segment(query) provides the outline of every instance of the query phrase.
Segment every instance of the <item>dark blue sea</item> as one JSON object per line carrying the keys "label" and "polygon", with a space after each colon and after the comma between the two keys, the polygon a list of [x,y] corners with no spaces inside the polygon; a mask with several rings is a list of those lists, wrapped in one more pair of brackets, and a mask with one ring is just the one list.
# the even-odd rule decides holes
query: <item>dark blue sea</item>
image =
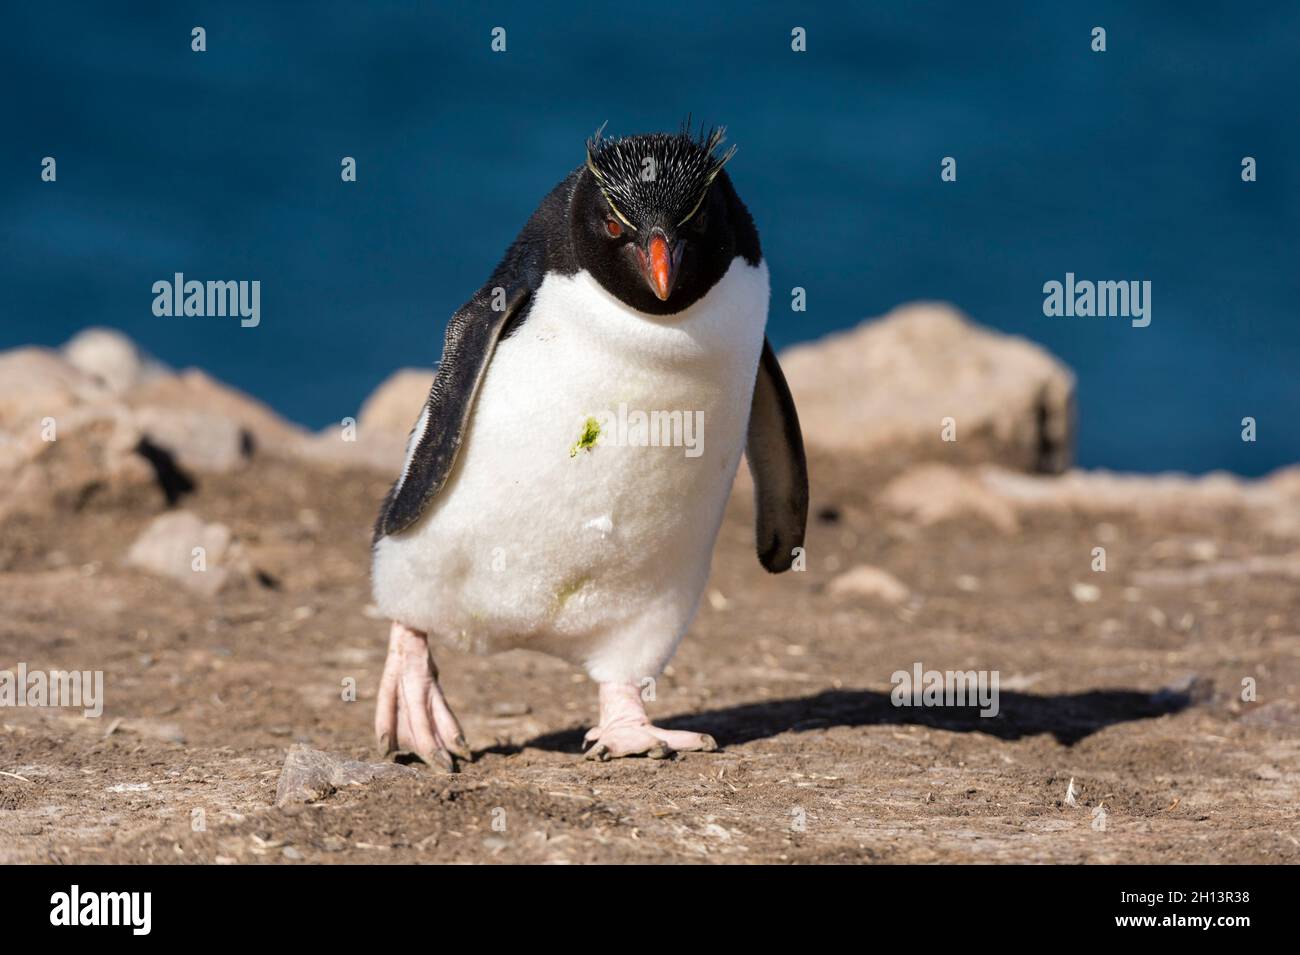
{"label": "dark blue sea", "polygon": [[[685,117],[725,125],[740,150],[728,169],[759,225],[775,288],[769,335],[778,347],[841,329],[912,299],[947,299],[983,323],[1039,341],[1078,372],[1081,464],[1148,471],[1229,469],[1252,476],[1300,459],[1300,112],[1300,5],[1292,3],[777,3],[434,3],[42,3],[7,4],[0,44],[0,346],[59,343],[89,324],[119,327],[168,364],[200,366],[312,428],[343,418],[396,366],[436,362],[446,318],[483,280],[543,194],[582,159],[583,139],[606,120],[611,134],[676,128]],[[189,278],[261,280],[261,325],[246,330],[233,318],[155,318],[151,286],[179,271]],[[1151,281],[1151,319],[1045,317],[1043,285],[1070,272],[1080,279]],[[807,312],[789,311],[791,287],[807,289]],[[341,182],[341,157],[356,157],[358,182]],[[57,182],[41,182],[42,157],[57,158]],[[191,52],[191,27],[206,28],[207,52]],[[1242,157],[1257,159],[1257,182],[1241,181]],[[1256,418],[1258,441],[1241,441],[1241,419]],[[941,182],[940,161],[956,158],[957,181]],[[806,28],[807,52],[791,51],[793,27]],[[1106,52],[1091,51],[1093,27],[1106,28]],[[496,26],[506,29],[506,52],[489,48]]]}

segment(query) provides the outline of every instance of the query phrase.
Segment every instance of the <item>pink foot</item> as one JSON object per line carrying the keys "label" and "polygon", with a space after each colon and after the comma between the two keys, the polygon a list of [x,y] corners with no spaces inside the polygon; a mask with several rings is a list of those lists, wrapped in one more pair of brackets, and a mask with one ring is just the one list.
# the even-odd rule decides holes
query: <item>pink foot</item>
{"label": "pink foot", "polygon": [[455,771],[454,756],[470,761],[472,755],[459,724],[447,703],[438,683],[438,670],[428,647],[426,635],[393,621],[390,633],[390,644],[378,693],[375,721],[375,730],[380,754],[385,757],[395,752],[412,752],[429,765],[451,773]]}
{"label": "pink foot", "polygon": [[654,759],[665,758],[678,751],[714,751],[718,747],[712,736],[692,732],[662,729],[651,724],[645,711],[639,688],[635,684],[601,683],[600,688],[600,724],[587,732],[584,743],[590,746],[586,755],[588,759],[604,760],[641,754]]}

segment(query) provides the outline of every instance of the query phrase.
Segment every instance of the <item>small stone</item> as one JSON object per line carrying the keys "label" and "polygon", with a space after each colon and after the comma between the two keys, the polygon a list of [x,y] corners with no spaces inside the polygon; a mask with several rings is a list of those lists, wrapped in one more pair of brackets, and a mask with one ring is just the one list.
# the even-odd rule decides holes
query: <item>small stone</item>
{"label": "small stone", "polygon": [[186,736],[180,726],[173,722],[160,721],[149,719],[122,719],[117,728],[125,732],[152,739],[183,744],[186,740]]}
{"label": "small stone", "polygon": [[889,604],[900,604],[910,596],[908,588],[887,571],[868,565],[860,565],[834,578],[828,586],[828,591],[833,597],[856,596],[877,599]]}
{"label": "small stone", "polygon": [[1070,590],[1072,595],[1077,602],[1082,603],[1094,603],[1101,599],[1101,589],[1095,585],[1075,582],[1071,584]]}
{"label": "small stone", "polygon": [[149,791],[151,787],[149,783],[120,783],[106,788],[106,792],[119,793],[128,793]]}
{"label": "small stone", "polygon": [[316,750],[302,744],[295,744],[289,749],[277,786],[275,804],[282,807],[297,802],[314,802],[326,797],[344,786],[365,784],[379,778],[418,776],[420,772],[412,767],[389,763],[367,763]]}
{"label": "small stone", "polygon": [[492,704],[491,711],[493,716],[502,717],[517,717],[526,715],[530,713],[531,709],[529,705],[525,703],[514,701],[499,701]]}

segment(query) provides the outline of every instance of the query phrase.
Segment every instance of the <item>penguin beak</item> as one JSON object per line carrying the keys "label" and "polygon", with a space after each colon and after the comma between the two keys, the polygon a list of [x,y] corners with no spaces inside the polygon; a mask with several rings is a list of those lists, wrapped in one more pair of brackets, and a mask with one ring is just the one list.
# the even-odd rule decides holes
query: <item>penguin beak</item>
{"label": "penguin beak", "polygon": [[671,249],[665,234],[656,230],[651,236],[647,249],[638,248],[638,254],[643,275],[650,290],[662,301],[667,301],[675,285],[685,242],[678,241]]}

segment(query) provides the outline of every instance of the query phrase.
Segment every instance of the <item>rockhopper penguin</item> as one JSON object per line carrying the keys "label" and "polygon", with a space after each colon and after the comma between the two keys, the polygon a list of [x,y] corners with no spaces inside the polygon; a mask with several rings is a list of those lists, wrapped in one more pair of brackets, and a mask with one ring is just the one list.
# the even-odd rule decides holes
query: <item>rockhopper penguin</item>
{"label": "rockhopper penguin", "polygon": [[722,130],[696,136],[682,132],[587,141],[587,159],[544,198],[487,282],[451,319],[431,392],[410,436],[402,473],[384,501],[374,530],[373,589],[375,603],[393,622],[374,724],[382,751],[410,751],[445,770],[472,754],[442,692],[427,640],[430,635],[484,653],[523,647],[549,653],[583,667],[599,683],[600,721],[586,736],[590,758],[715,749],[709,735],[657,728],[646,717],[641,688],[666,665],[693,618],[709,572],[712,551],[742,451],[754,477],[758,560],[772,573],[788,570],[803,543],[808,499],[805,456],[796,412],[775,355],[764,337],[770,284],[754,223],[723,168],[735,150],[720,154]]}

